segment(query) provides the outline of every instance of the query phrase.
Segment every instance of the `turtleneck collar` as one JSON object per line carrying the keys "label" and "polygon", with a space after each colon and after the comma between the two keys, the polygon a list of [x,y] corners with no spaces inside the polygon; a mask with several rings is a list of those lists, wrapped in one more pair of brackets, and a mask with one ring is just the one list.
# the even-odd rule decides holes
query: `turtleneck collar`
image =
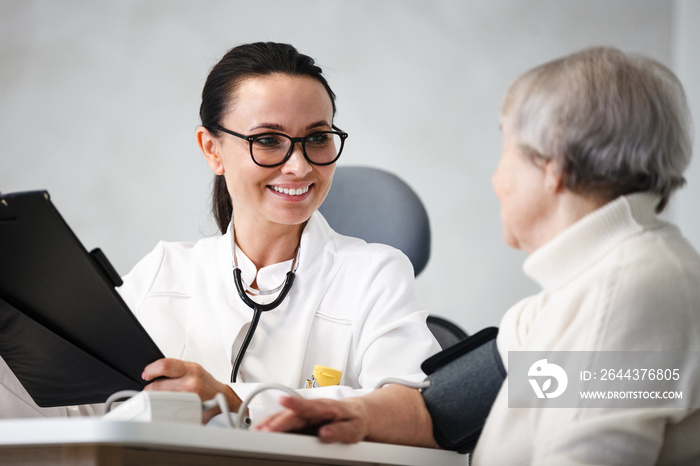
{"label": "turtleneck collar", "polygon": [[610,249],[621,241],[661,223],[654,211],[661,197],[651,193],[635,193],[630,195],[619,197],[582,218],[535,251],[525,261],[523,267],[524,273],[535,281],[545,290],[556,289],[580,274],[582,270],[596,261]]}

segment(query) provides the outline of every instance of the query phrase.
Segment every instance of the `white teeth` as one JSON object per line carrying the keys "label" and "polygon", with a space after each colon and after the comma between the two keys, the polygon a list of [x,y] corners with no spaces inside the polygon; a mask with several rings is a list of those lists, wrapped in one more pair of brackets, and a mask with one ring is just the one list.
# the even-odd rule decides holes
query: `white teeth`
{"label": "white teeth", "polygon": [[283,193],[289,195],[300,195],[305,193],[308,192],[309,188],[308,186],[304,188],[292,189],[286,188],[282,188],[275,186],[271,186],[271,188],[277,192]]}

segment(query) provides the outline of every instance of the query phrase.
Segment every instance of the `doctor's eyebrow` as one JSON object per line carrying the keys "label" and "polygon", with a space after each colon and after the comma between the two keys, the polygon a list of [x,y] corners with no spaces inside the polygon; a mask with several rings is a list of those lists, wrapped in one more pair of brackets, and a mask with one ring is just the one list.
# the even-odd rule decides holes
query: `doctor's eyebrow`
{"label": "doctor's eyebrow", "polygon": [[[252,131],[259,129],[266,129],[275,131],[284,132],[284,128],[282,125],[275,123],[262,123],[257,125],[250,129]],[[331,128],[333,126],[325,120],[320,120],[318,121],[307,125],[306,129],[308,130],[320,128],[325,127]]]}
{"label": "doctor's eyebrow", "polygon": [[307,126],[307,129],[313,129],[321,127],[326,127],[330,128],[333,126],[323,119],[319,121],[311,124]]}

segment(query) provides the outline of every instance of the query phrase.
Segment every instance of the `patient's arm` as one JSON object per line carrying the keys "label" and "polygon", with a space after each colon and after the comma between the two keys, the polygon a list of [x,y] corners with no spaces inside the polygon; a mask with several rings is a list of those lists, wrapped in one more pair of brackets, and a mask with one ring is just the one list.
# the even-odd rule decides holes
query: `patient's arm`
{"label": "patient's arm", "polygon": [[255,428],[262,431],[297,431],[319,426],[318,435],[323,442],[329,443],[334,442],[353,443],[365,440],[380,442],[438,448],[432,434],[432,422],[420,392],[414,389],[398,385],[388,385],[362,397],[334,400],[325,399],[309,400],[293,397],[282,397],[280,401],[287,409],[268,418]]}

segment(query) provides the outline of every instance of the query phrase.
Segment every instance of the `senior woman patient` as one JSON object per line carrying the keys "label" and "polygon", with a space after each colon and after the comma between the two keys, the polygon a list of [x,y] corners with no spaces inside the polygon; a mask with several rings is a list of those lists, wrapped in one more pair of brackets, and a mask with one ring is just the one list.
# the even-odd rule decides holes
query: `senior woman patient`
{"label": "senior woman patient", "polygon": [[[543,288],[541,292],[523,300],[507,311],[501,322],[496,345],[507,369],[509,351],[700,351],[700,258],[674,225],[658,219],[673,192],[685,183],[683,174],[691,159],[690,117],[684,92],[676,76],[657,61],[608,48],[592,48],[540,65],[517,78],[508,89],[500,115],[504,149],[492,183],[500,202],[503,232],[507,245],[529,252],[523,271]],[[507,383],[502,384],[472,456],[473,464],[497,465],[542,464],[700,464],[700,416],[697,399],[684,400],[688,408],[509,408]],[[283,399],[288,410],[262,423],[261,430],[292,430],[312,424],[324,424],[317,433],[323,441],[355,442],[363,439],[437,447],[433,432],[434,423],[418,390],[392,384],[361,398],[344,401]]]}

